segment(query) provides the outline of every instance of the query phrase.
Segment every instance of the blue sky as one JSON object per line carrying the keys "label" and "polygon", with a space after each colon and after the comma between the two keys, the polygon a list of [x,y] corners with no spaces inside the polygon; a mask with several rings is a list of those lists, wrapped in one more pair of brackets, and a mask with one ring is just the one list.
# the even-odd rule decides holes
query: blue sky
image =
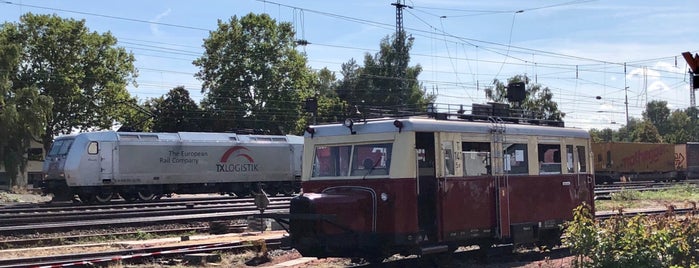
{"label": "blue sky", "polygon": [[[639,118],[647,100],[666,100],[671,109],[684,109],[690,105],[687,65],[680,53],[687,51],[699,53],[699,36],[691,25],[699,18],[699,5],[690,0],[666,1],[604,1],[572,0],[544,1],[540,0],[516,1],[407,0],[403,18],[405,29],[414,39],[411,63],[424,67],[420,79],[427,90],[436,94],[438,103],[458,104],[485,103],[483,88],[490,85],[494,79],[504,80],[517,74],[525,74],[543,86],[551,88],[560,109],[567,114],[566,125],[587,128],[617,128],[626,122],[624,98],[628,96],[629,116]],[[298,39],[308,40],[310,44],[298,49],[306,53],[310,67],[315,69],[328,68],[339,73],[340,65],[352,58],[361,62],[365,53],[375,53],[382,38],[394,33],[396,11],[390,0],[323,1],[299,0],[256,1],[252,0],[226,1],[152,1],[22,0],[9,0],[0,3],[0,18],[6,22],[16,22],[23,13],[54,14],[67,18],[84,19],[91,30],[99,32],[109,31],[119,39],[119,45],[134,53],[139,71],[138,87],[129,87],[130,92],[141,100],[162,96],[175,86],[184,85],[196,101],[202,98],[201,83],[192,75],[199,70],[190,63],[202,54],[201,42],[216,26],[219,19],[226,21],[232,16],[243,16],[249,13],[267,13],[279,21],[291,22],[296,28]]]}

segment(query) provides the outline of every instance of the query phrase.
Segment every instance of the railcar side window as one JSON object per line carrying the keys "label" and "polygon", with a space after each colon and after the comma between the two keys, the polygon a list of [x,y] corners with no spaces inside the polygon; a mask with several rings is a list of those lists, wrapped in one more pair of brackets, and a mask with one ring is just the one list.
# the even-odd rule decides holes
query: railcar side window
{"label": "railcar side window", "polygon": [[315,154],[312,177],[335,176],[347,176],[349,172],[351,146],[318,146],[315,150]]}
{"label": "railcar side window", "polygon": [[566,154],[567,164],[566,169],[567,167],[567,173],[573,173],[575,172],[573,166],[574,168],[574,156],[573,145],[566,145]]}
{"label": "railcar side window", "polygon": [[528,174],[528,159],[527,144],[508,144],[504,146],[505,150],[504,161],[504,169],[507,173],[512,174]]}
{"label": "railcar side window", "polygon": [[355,145],[353,154],[352,169],[351,175],[354,176],[387,175],[389,171],[390,163],[390,156],[392,149],[392,143],[383,143],[381,144],[377,144]]}
{"label": "railcar side window", "polygon": [[587,156],[585,148],[585,146],[577,146],[577,150],[579,162],[579,172],[587,172],[586,163]]}
{"label": "railcar side window", "polygon": [[487,175],[491,174],[490,151],[490,143],[484,142],[462,142],[464,176],[476,176]]}
{"label": "railcar side window", "polygon": [[59,140],[54,142],[49,152],[48,156],[52,156],[63,155],[67,154],[68,151],[73,142],[73,140]]}
{"label": "railcar side window", "polygon": [[538,144],[538,157],[540,169],[540,174],[561,174],[561,154],[560,145],[555,144]]}
{"label": "railcar side window", "polygon": [[93,155],[97,154],[99,150],[98,142],[96,141],[92,141],[88,146],[88,154]]}

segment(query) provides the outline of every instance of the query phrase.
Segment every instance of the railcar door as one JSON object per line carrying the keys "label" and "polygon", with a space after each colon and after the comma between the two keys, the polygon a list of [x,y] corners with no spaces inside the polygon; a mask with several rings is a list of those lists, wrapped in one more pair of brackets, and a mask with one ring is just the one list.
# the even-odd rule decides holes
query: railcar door
{"label": "railcar door", "polygon": [[114,157],[113,159],[114,149],[114,143],[110,142],[101,142],[99,144],[100,164],[101,170],[100,174],[100,178],[102,182],[109,182],[113,179]]}
{"label": "railcar door", "polygon": [[432,132],[417,132],[415,137],[416,141],[416,147],[418,171],[417,178],[417,195],[418,209],[417,213],[418,217],[418,227],[422,234],[426,235],[425,241],[437,241],[437,208],[436,204],[437,198],[437,185],[435,163],[436,158],[435,149],[435,134]]}

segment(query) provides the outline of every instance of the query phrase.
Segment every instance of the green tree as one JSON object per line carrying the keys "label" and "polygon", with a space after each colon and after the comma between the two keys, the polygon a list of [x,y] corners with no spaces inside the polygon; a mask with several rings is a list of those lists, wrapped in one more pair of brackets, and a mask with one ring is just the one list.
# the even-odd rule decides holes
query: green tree
{"label": "green tree", "polygon": [[668,143],[680,144],[688,142],[693,141],[692,137],[693,129],[697,128],[693,124],[691,119],[688,114],[684,111],[680,110],[674,110],[670,115],[668,121],[668,132],[663,136],[663,140]]}
{"label": "green tree", "polygon": [[194,100],[192,100],[187,90],[181,85],[170,90],[165,97],[156,98],[152,100],[151,112],[153,115],[153,131],[160,132],[195,131],[200,131],[200,125],[202,118],[202,112]]}
{"label": "green tree", "polygon": [[27,162],[26,153],[30,146],[31,141],[40,136],[46,123],[51,117],[52,100],[48,97],[40,96],[36,87],[24,87],[14,86],[12,80],[20,61],[20,47],[8,41],[4,35],[0,35],[0,166],[4,168],[10,185],[16,185],[17,175],[25,170]]}
{"label": "green tree", "polygon": [[20,47],[19,59],[12,70],[11,78],[14,88],[37,88],[40,94],[52,98],[53,102],[52,117],[46,117],[45,128],[41,136],[45,149],[49,146],[54,136],[80,130],[86,130],[94,128],[110,128],[114,122],[123,120],[130,107],[125,107],[120,103],[132,100],[125,86],[136,77],[136,70],[133,64],[134,56],[116,45],[117,41],[110,33],[89,32],[84,20],[63,19],[55,15],[36,15],[29,13],[22,16],[18,23],[4,23],[0,29],[0,38]]}
{"label": "green tree", "polygon": [[636,118],[630,116],[628,125],[623,125],[622,127],[618,129],[618,141],[632,142],[638,140],[637,135],[640,132],[636,131],[640,126],[642,122],[642,121]]}
{"label": "green tree", "polygon": [[413,44],[412,38],[406,38],[405,33],[398,33],[391,38],[387,37],[381,40],[379,52],[374,55],[366,53],[364,59],[364,67],[359,66],[353,58],[342,65],[342,71],[343,79],[338,87],[338,97],[347,102],[350,107],[358,106],[366,108],[375,108],[374,112],[382,112],[387,111],[393,113],[406,110],[419,111],[425,111],[428,103],[434,101],[435,96],[427,94],[417,78],[422,71],[421,65],[409,66],[410,57],[409,52]]}
{"label": "green tree", "polygon": [[310,91],[314,81],[313,73],[307,65],[306,57],[295,49],[296,44],[292,25],[287,22],[278,23],[266,14],[257,15],[251,13],[239,19],[234,15],[227,23],[219,20],[217,30],[211,32],[208,38],[204,39],[204,54],[192,63],[200,68],[195,77],[203,81],[202,92],[207,94],[202,104],[210,119],[217,119],[211,129],[217,131],[223,131],[242,128],[300,132],[295,122],[302,116],[300,91]]}
{"label": "green tree", "polygon": [[658,143],[663,142],[662,138],[657,129],[650,121],[642,121],[634,131],[634,138],[633,142],[641,142]]}
{"label": "green tree", "polygon": [[670,133],[669,124],[669,119],[671,112],[667,105],[667,101],[654,100],[646,104],[646,109],[642,112],[643,119],[648,121],[657,128],[658,131],[661,136],[664,136]]}
{"label": "green tree", "polygon": [[316,83],[312,87],[318,89],[314,92],[310,91],[305,91],[301,93],[301,98],[304,100],[310,98],[315,98],[317,101],[317,111],[315,116],[310,112],[306,112],[307,116],[302,118],[297,123],[299,129],[308,125],[319,123],[338,122],[345,118],[347,103],[339,98],[336,90],[340,82],[336,78],[335,73],[326,68],[324,68],[315,73]]}
{"label": "green tree", "polygon": [[591,136],[592,141],[595,142],[608,142],[617,141],[618,139],[619,138],[615,137],[617,133],[613,130],[609,128],[607,128],[600,130],[592,128],[589,132]]}
{"label": "green tree", "polygon": [[493,79],[493,86],[489,87],[485,89],[486,97],[494,102],[509,103],[512,108],[520,108],[536,117],[551,120],[562,120],[566,114],[560,111],[557,104],[553,99],[553,92],[547,87],[542,87],[540,84],[530,83],[530,79],[525,75],[517,75],[508,79],[507,80],[507,84],[522,82],[525,84],[525,100],[520,103],[510,103],[507,97],[507,85],[498,79]]}

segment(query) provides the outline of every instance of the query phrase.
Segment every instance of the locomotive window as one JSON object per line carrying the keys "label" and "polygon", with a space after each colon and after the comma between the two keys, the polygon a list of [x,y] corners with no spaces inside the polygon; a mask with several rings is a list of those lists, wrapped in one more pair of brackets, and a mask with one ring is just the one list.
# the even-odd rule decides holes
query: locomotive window
{"label": "locomotive window", "polygon": [[504,170],[509,174],[529,174],[528,168],[527,149],[527,144],[508,144],[504,146],[505,155],[503,159],[504,161]]}
{"label": "locomotive window", "polygon": [[384,143],[382,144],[377,144],[355,145],[353,154],[352,169],[351,175],[354,176],[387,175],[390,167],[390,156],[392,149],[392,143]]}
{"label": "locomotive window", "polygon": [[315,154],[312,177],[335,176],[347,176],[349,169],[351,146],[318,146],[315,150]]}
{"label": "locomotive window", "polygon": [[71,140],[59,140],[54,142],[49,152],[48,156],[52,156],[63,155],[67,154],[68,151],[73,142],[72,138]]}
{"label": "locomotive window", "polygon": [[88,147],[88,154],[93,155],[97,154],[99,150],[98,142],[96,141],[91,141]]}
{"label": "locomotive window", "polygon": [[577,172],[587,172],[586,163],[586,153],[585,146],[577,146],[578,160],[579,171]]}
{"label": "locomotive window", "polygon": [[538,144],[538,158],[540,167],[539,174],[561,174],[561,154],[560,145],[546,144]]}

